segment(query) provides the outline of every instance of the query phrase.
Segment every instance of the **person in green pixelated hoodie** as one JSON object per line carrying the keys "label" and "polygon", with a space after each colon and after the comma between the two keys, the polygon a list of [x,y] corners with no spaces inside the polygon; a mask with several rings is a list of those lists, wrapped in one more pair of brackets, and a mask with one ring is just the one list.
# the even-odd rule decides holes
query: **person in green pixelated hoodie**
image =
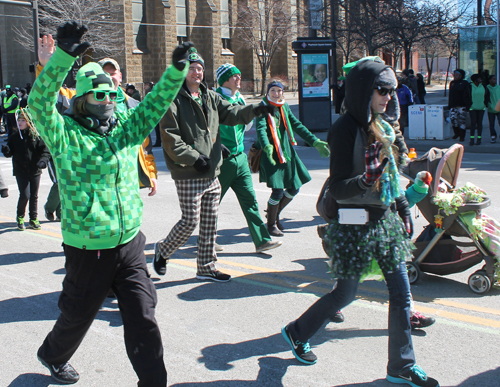
{"label": "person in green pixelated hoodie", "polygon": [[[175,97],[187,74],[186,59],[191,43],[184,43],[173,51],[173,65],[167,69],[154,89],[134,111],[115,112],[116,93],[111,79],[97,63],[89,63],[80,68],[77,75],[76,94],[67,113],[61,115],[56,111],[57,94],[65,77],[77,58],[91,45],[80,40],[88,28],[71,21],[59,27],[57,33],[57,48],[34,84],[28,101],[34,122],[52,154],[59,181],[62,210],[61,226],[63,235],[66,273],[59,301],[61,313],[55,325],[38,351],[38,359],[50,370],[52,377],[61,383],[71,384],[79,380],[79,375],[68,362],[80,344],[108,293],[112,288],[118,300],[123,321],[127,353],[139,380],[139,386],[166,386],[167,375],[163,359],[163,349],[160,333],[154,315],[157,300],[155,288],[149,276],[144,251],[146,238],[140,231],[143,205],[139,193],[137,165],[138,150],[145,138],[155,127]],[[50,35],[40,40],[41,53],[54,51],[54,41]]]}

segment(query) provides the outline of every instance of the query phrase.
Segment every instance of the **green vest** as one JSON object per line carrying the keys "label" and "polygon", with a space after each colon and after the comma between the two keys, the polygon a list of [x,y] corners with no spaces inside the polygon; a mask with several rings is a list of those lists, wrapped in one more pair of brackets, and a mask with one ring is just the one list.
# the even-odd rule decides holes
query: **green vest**
{"label": "green vest", "polygon": [[[14,94],[12,94],[10,98],[4,97],[4,101],[3,104],[5,112],[6,113],[8,114],[15,113],[17,107],[11,110],[10,112],[10,108],[12,104],[14,98],[16,98],[18,97]],[[5,99],[6,98],[8,99]]]}

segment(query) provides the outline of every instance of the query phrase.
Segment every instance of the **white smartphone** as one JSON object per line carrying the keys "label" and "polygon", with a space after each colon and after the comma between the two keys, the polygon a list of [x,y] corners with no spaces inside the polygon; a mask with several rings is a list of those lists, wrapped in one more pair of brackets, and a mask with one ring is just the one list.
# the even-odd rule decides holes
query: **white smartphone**
{"label": "white smartphone", "polygon": [[365,209],[349,208],[340,208],[339,211],[339,224],[356,225],[363,225],[368,223],[369,219],[369,213]]}

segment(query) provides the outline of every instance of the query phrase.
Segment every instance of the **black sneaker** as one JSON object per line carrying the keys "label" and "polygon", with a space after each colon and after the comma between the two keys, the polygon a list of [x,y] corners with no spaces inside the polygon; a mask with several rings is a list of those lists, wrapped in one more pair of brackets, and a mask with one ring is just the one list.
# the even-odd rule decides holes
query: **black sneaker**
{"label": "black sneaker", "polygon": [[209,280],[217,282],[228,282],[231,280],[231,276],[217,270],[212,273],[206,274],[198,274],[197,273],[196,278],[202,280]]}
{"label": "black sneaker", "polygon": [[310,346],[308,342],[304,343],[297,340],[294,340],[290,333],[287,325],[281,329],[282,335],[287,342],[291,346],[292,352],[297,360],[308,365],[312,365],[317,362],[317,358],[315,354],[311,350]]}
{"label": "black sneaker", "polygon": [[34,230],[40,230],[41,228],[40,221],[39,223],[38,219],[33,219],[29,221],[29,228],[33,229]]}
{"label": "black sneaker", "polygon": [[47,211],[45,211],[45,215],[46,219],[50,221],[54,221],[55,220],[54,213]]}
{"label": "black sneaker", "polygon": [[50,370],[51,375],[53,379],[60,383],[67,384],[73,384],[79,381],[79,375],[75,369],[67,362],[59,365],[49,364],[38,355],[38,360],[46,367]]}
{"label": "black sneaker", "polygon": [[427,317],[420,313],[420,312],[416,311],[410,318],[411,329],[419,329],[424,328],[430,326],[434,324],[436,320],[432,317]]}
{"label": "black sneaker", "polygon": [[153,267],[155,271],[157,274],[162,276],[166,274],[166,272],[167,260],[163,259],[161,256],[159,249],[159,243],[163,240],[160,240],[155,243],[154,248]]}
{"label": "black sneaker", "polygon": [[428,377],[424,371],[418,366],[414,365],[410,370],[403,374],[395,376],[387,375],[386,379],[391,383],[400,384],[407,384],[413,387],[439,387],[438,381],[432,378]]}
{"label": "black sneaker", "polygon": [[17,227],[20,231],[24,231],[25,230],[24,217],[17,217]]}
{"label": "black sneaker", "polygon": [[330,320],[335,323],[340,323],[344,322],[345,319],[343,314],[341,310],[338,310],[335,314],[334,316],[330,317]]}
{"label": "black sneaker", "polygon": [[496,143],[496,136],[491,136],[491,142],[492,144]]}

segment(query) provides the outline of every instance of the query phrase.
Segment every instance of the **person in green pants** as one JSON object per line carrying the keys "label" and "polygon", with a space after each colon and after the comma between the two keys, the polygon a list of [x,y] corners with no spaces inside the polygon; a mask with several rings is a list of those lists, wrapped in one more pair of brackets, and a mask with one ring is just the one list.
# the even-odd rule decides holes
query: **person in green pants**
{"label": "person in green pants", "polygon": [[[278,241],[273,241],[259,213],[258,204],[255,194],[251,175],[246,154],[244,152],[244,132],[252,127],[252,123],[245,125],[241,124],[234,126],[220,125],[221,143],[229,150],[230,154],[223,162],[220,172],[219,179],[221,186],[221,200],[230,187],[235,193],[248,225],[250,234],[256,247],[256,252],[259,253],[279,247],[282,243]],[[227,63],[217,68],[216,75],[219,87],[216,91],[220,96],[233,104],[246,105],[244,98],[239,92],[241,85],[241,72],[236,66]]]}

